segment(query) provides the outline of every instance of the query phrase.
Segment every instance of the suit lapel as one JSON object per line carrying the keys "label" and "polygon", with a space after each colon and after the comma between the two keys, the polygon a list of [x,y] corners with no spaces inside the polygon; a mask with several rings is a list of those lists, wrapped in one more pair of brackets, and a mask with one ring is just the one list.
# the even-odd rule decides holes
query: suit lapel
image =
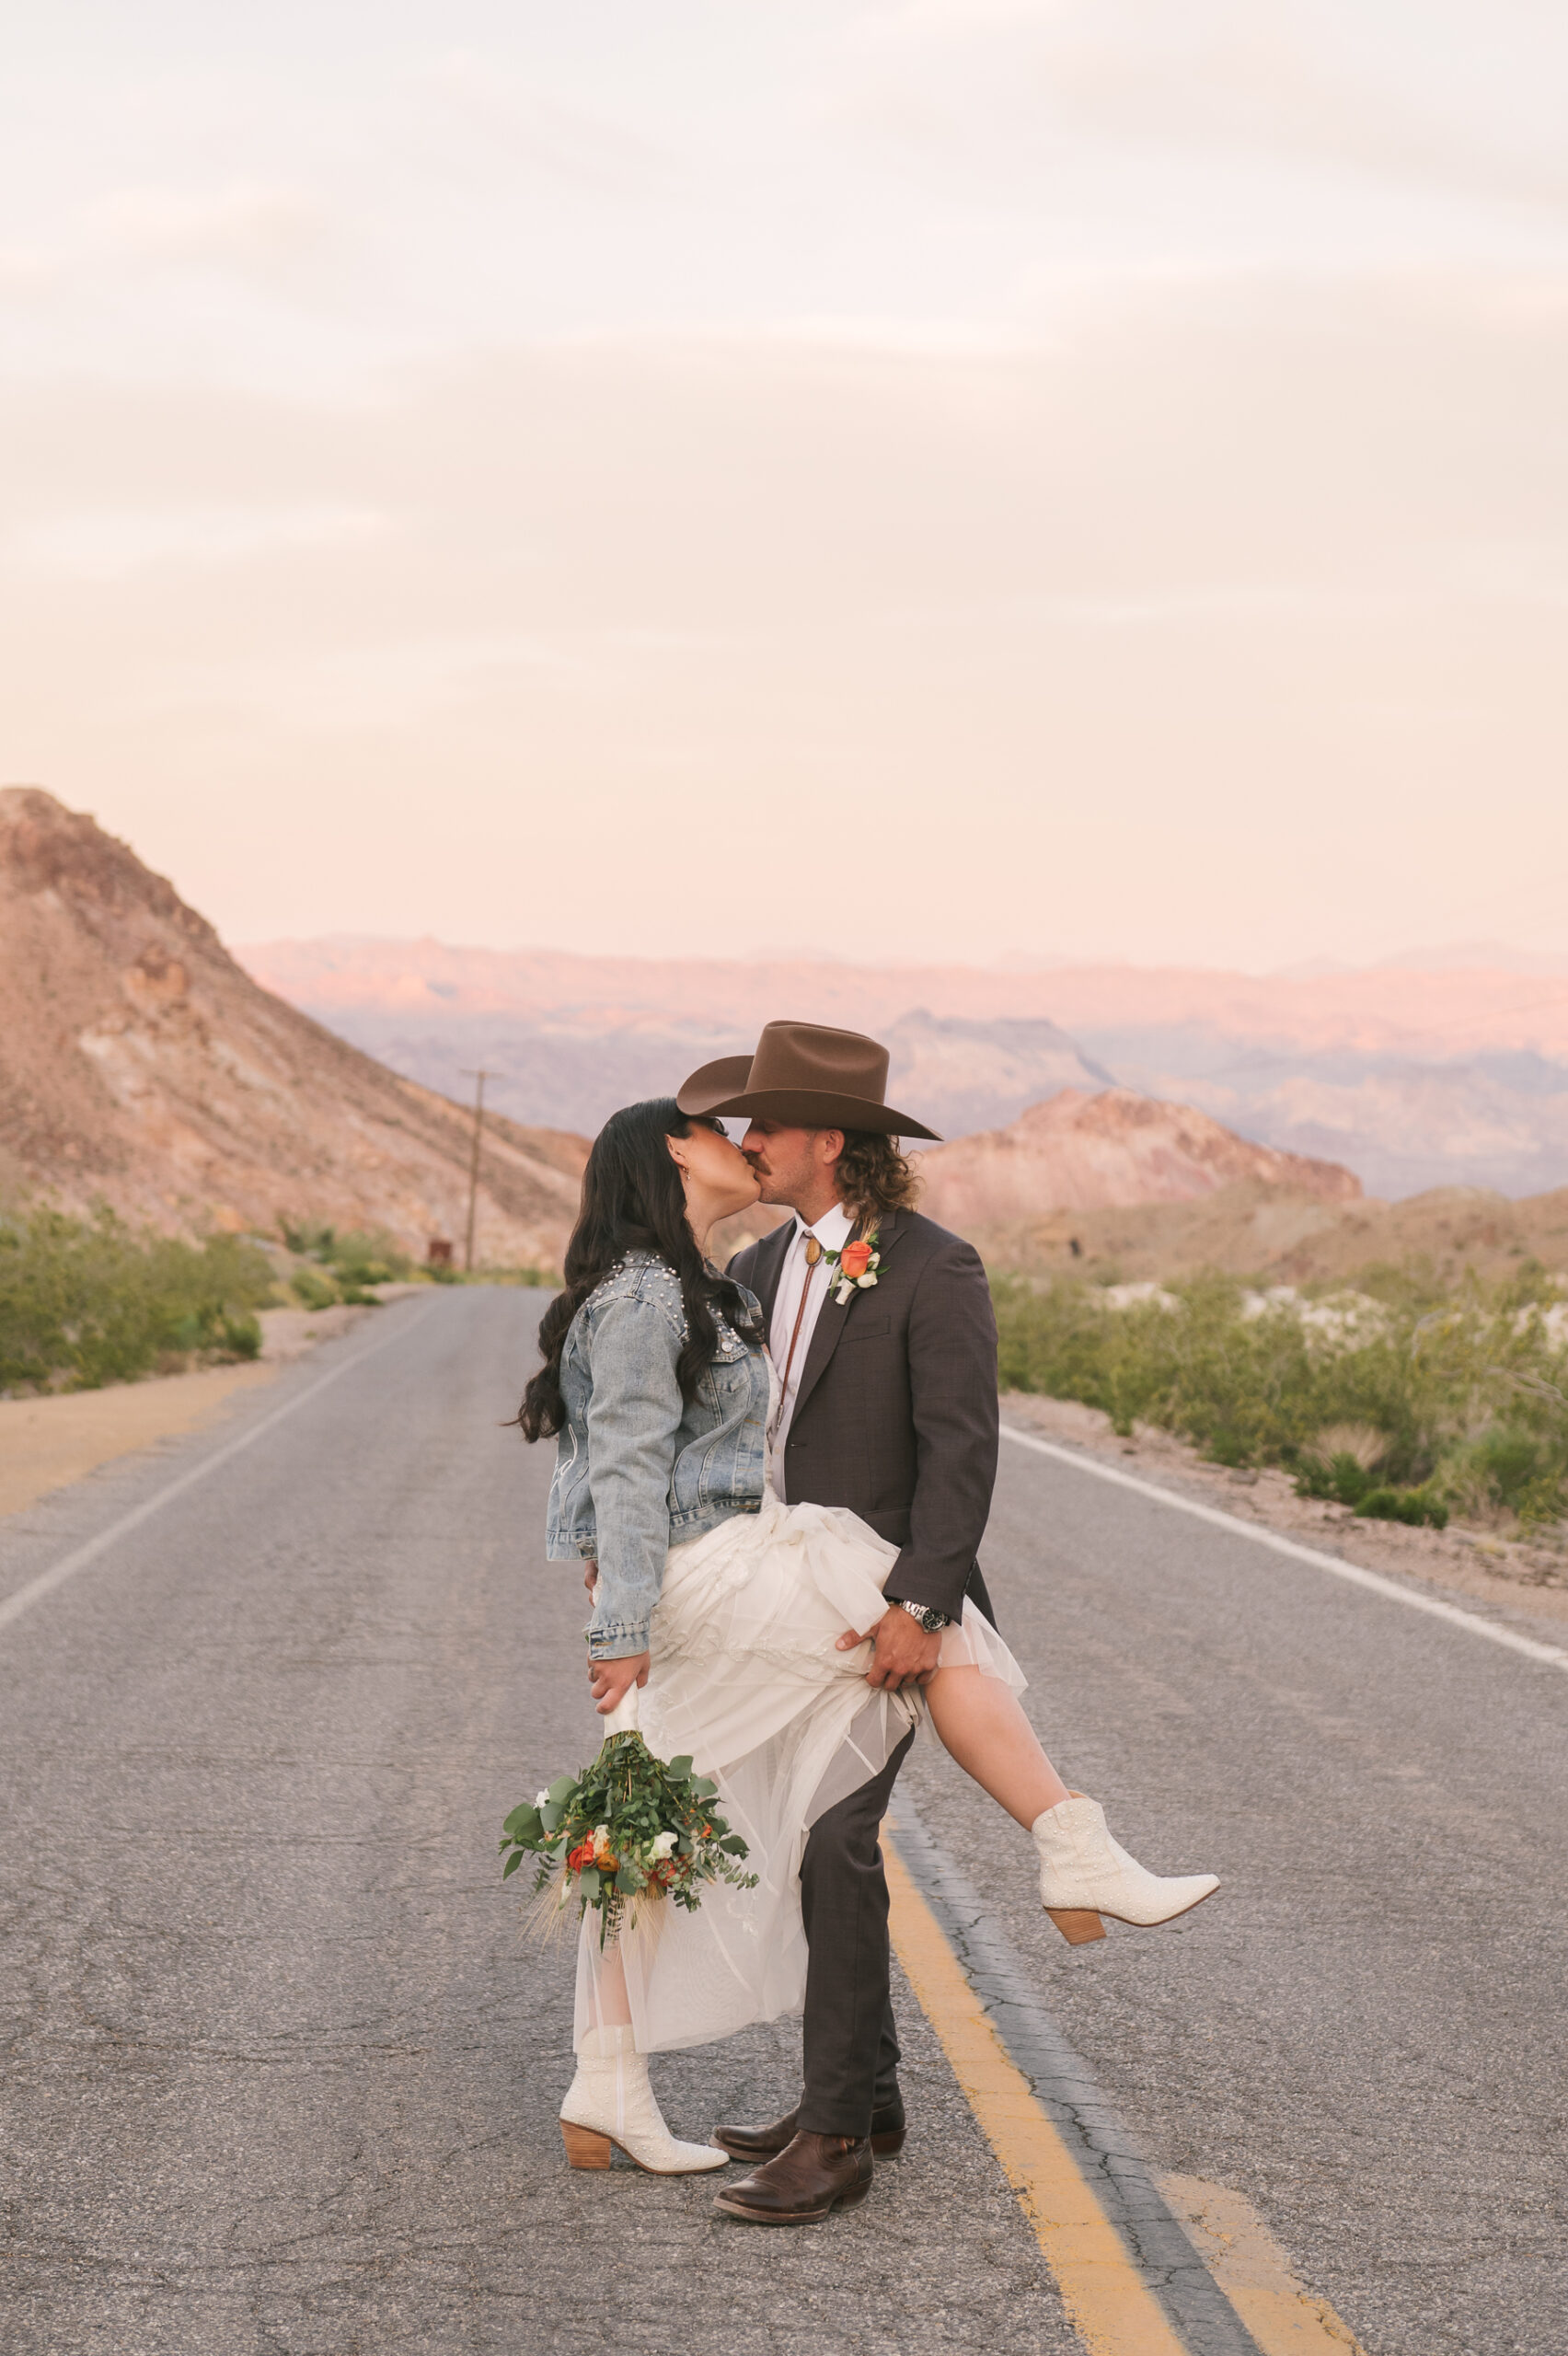
{"label": "suit lapel", "polygon": [[771,1327],[774,1307],[790,1244],[796,1231],[795,1220],[792,1214],[790,1219],[757,1243],[754,1272],[757,1280],[752,1288],[760,1302],[765,1327]]}
{"label": "suit lapel", "polygon": [[[831,1288],[818,1316],[798,1388],[793,1417],[798,1418],[832,1359],[846,1325],[862,1294],[857,1289],[841,1308],[835,1288]],[[883,1257],[896,1241],[899,1222],[897,1213],[885,1214],[878,1222],[878,1257]]]}

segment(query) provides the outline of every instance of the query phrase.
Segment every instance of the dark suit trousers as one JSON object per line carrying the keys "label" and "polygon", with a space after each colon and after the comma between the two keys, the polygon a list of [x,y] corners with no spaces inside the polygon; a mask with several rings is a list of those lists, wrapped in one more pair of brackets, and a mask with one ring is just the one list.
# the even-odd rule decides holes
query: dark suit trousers
{"label": "dark suit trousers", "polygon": [[[913,1731],[897,1748],[882,1772],[824,1814],[808,1834],[801,1872],[803,1924],[809,1950],[804,2016],[804,2086],[799,2126],[812,2132],[864,2137],[873,2109],[902,2108],[896,2076],[900,2054],[890,1992],[889,1901],[878,1833],[895,1780],[914,1739]],[[977,1564],[965,1590],[995,1626],[989,1597]]]}
{"label": "dark suit trousers", "polygon": [[882,1771],[819,1818],[808,1835],[801,1872],[802,1914],[809,1952],[804,2013],[804,2091],[798,2119],[801,2131],[860,2139],[869,2134],[872,2110],[898,2104],[898,2049],[890,1991],[889,1900],[878,1835],[894,1781],[913,1741],[913,1730],[897,1748]]}

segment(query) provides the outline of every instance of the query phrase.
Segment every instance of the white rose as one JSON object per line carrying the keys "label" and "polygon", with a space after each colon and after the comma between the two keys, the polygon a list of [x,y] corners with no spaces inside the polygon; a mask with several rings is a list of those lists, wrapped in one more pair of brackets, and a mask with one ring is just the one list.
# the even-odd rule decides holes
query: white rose
{"label": "white rose", "polygon": [[673,1854],[677,1844],[677,1834],[672,1831],[666,1831],[660,1833],[651,1844],[651,1855],[657,1860],[668,1859]]}
{"label": "white rose", "polygon": [[867,1272],[859,1281],[862,1288],[874,1287],[878,1282],[878,1277],[874,1273]]}
{"label": "white rose", "polygon": [[536,1808],[541,1809],[548,1804],[550,1796],[548,1789],[540,1792],[536,1796],[535,1804]]}

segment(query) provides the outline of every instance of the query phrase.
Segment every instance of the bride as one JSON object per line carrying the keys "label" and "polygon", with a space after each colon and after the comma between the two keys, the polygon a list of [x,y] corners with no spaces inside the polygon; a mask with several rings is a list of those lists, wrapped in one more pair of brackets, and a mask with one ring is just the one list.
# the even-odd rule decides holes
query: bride
{"label": "bride", "polygon": [[589,1682],[599,1714],[640,1728],[659,1757],[688,1753],[719,1785],[721,1810],[747,1843],[755,1889],[709,1885],[697,1912],[651,1906],[605,1951],[587,1918],[578,1945],[575,2077],[559,2114],[571,2165],[607,2167],[612,2142],[650,2172],[680,2173],[724,2166],[728,2152],[672,2138],[648,2085],[647,2054],[706,2043],[801,2008],[808,1963],[799,1876],[806,1835],[820,1815],[877,1775],[926,1713],[952,1757],[1035,1840],[1045,1909],[1069,1939],[1099,1935],[1099,1910],[1141,1924],[1168,1921],[1211,1893],[1214,1877],[1155,1877],[1111,1841],[1098,1805],[1066,1790],[1017,1700],[1026,1682],[1006,1646],[971,1599],[943,1634],[939,1665],[923,1684],[876,1683],[870,1641],[897,1549],[847,1509],[779,1502],[767,1473],[778,1393],[756,1299],[706,1257],[712,1227],[758,1199],[758,1179],[716,1119],[683,1114],[672,1098],[636,1104],[615,1114],[594,1143],[560,1292],[539,1326],[542,1366],[528,1385],[518,1420],[527,1439],[558,1439],[547,1530],[548,1557],[587,1562]]}

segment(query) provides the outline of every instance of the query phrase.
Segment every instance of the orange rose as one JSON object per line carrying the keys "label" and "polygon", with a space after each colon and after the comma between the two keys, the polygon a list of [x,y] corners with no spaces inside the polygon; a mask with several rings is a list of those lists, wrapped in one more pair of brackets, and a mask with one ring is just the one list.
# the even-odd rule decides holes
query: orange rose
{"label": "orange rose", "polygon": [[568,1870],[574,1872],[579,1872],[594,1862],[594,1842],[590,1839],[583,1842],[571,1853],[567,1860]]}
{"label": "orange rose", "polygon": [[842,1276],[856,1281],[867,1272],[871,1256],[871,1248],[869,1242],[862,1240],[847,1244],[840,1254],[839,1266]]}

